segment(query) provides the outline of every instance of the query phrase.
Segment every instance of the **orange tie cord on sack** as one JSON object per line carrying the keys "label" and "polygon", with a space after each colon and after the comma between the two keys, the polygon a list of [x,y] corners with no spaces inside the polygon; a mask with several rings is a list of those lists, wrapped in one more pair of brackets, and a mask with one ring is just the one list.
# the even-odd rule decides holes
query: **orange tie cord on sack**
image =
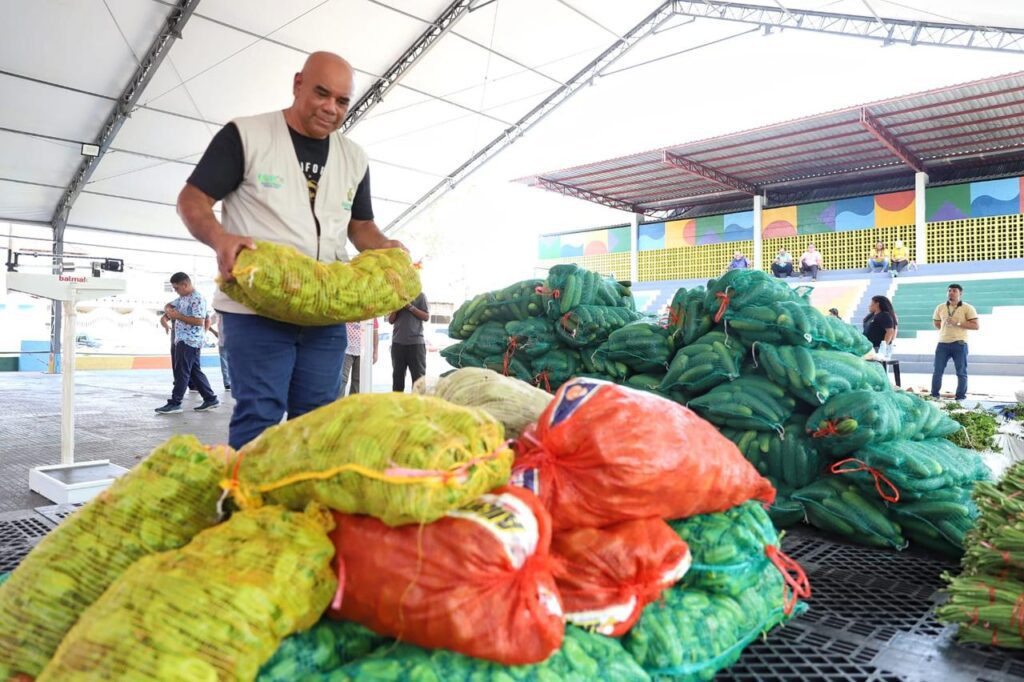
{"label": "orange tie cord on sack", "polygon": [[564,634],[562,609],[552,571],[550,518],[538,499],[529,491],[505,486],[482,496],[464,508],[449,512],[444,518],[426,525],[391,528],[368,516],[336,514],[337,527],[332,534],[345,582],[340,608],[332,608],[330,616],[357,622],[383,635],[428,648],[441,648],[507,665],[539,664],[560,648]]}
{"label": "orange tie cord on sack", "polygon": [[555,531],[577,528],[600,527],[627,520],[650,517],[679,518],[725,510],[752,499],[772,503],[776,490],[717,429],[685,407],[652,394],[593,379],[579,377],[562,385],[536,425],[517,440],[517,457],[513,467],[513,483],[535,491],[550,511]]}
{"label": "orange tie cord on sack", "polygon": [[783,597],[783,607],[785,615],[791,615],[801,598],[808,599],[812,596],[811,586],[804,570],[797,562],[785,554],[777,546],[769,545],[765,547],[765,555],[779,571],[784,580]]}
{"label": "orange tie cord on sack", "polygon": [[[841,474],[861,472],[867,472],[874,480],[875,487],[880,497],[887,502],[894,503],[899,502],[900,498],[900,491],[883,473],[860,460],[855,458],[846,458],[833,464],[830,469],[833,474]],[[892,491],[891,495],[882,490],[882,484],[888,487]],[[843,467],[849,463],[857,465],[853,468]]]}
{"label": "orange tie cord on sack", "polygon": [[552,554],[556,558],[555,576],[568,622],[604,635],[617,637],[626,633],[640,617],[645,606],[659,599],[663,591],[681,579],[691,565],[691,556],[686,544],[665,521],[658,517],[623,522],[602,528],[588,528],[564,531],[553,535]]}

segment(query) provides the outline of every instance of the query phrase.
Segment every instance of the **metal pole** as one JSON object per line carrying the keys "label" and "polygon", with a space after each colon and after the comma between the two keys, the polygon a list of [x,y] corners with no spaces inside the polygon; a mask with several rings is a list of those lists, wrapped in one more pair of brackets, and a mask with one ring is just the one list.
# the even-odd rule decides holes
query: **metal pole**
{"label": "metal pole", "polygon": [[639,213],[632,213],[630,229],[630,280],[633,284],[637,283],[639,279],[638,264],[638,237],[640,221],[644,216]]}
{"label": "metal pole", "polygon": [[915,231],[916,251],[915,260],[919,265],[928,264],[927,248],[926,211],[926,187],[928,180],[928,173],[918,172],[915,175]]}
{"label": "metal pole", "polygon": [[763,195],[758,194],[753,197],[753,265],[754,269],[762,269],[763,265],[763,245],[762,214],[764,199]]}
{"label": "metal pole", "polygon": [[74,292],[71,297],[63,307],[63,350],[60,355],[62,376],[61,443],[61,464],[68,465],[74,463],[74,389],[75,353],[76,302]]}
{"label": "metal pole", "polygon": [[362,338],[362,351],[360,359],[359,378],[361,393],[373,393],[373,378],[372,374],[373,356],[373,320],[369,320],[361,322],[360,331]]}

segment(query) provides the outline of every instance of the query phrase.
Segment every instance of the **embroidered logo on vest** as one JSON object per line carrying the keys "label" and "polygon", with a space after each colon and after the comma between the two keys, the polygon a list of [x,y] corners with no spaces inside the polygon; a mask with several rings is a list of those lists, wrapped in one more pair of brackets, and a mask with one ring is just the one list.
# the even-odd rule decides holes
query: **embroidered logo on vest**
{"label": "embroidered logo on vest", "polygon": [[271,174],[261,174],[263,173],[257,175],[257,180],[263,188],[272,189],[278,189],[282,187],[284,183],[284,177]]}
{"label": "embroidered logo on vest", "polygon": [[343,210],[351,210],[353,203],[356,187],[351,187],[348,189],[346,201],[342,202],[342,206]]}

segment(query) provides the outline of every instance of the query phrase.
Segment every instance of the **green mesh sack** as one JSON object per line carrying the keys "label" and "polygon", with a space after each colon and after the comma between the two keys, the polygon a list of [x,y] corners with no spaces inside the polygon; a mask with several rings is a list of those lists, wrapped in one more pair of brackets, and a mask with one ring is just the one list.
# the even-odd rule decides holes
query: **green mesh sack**
{"label": "green mesh sack", "polygon": [[912,502],[900,502],[889,505],[890,514],[901,525],[904,535],[914,544],[918,544],[949,557],[958,559],[963,555],[965,548],[965,535],[975,527],[979,512],[977,506],[971,498],[971,487],[957,487],[946,491],[952,499],[943,499],[931,496]]}
{"label": "green mesh sack", "polygon": [[417,269],[403,249],[395,248],[363,251],[350,262],[322,263],[301,253],[292,247],[271,242],[257,241],[255,250],[243,249],[238,255],[232,270],[235,280],[230,282],[218,281],[221,290],[235,301],[246,306],[258,314],[278,321],[306,326],[320,326],[373,319],[403,308],[421,293],[421,283]]}
{"label": "green mesh sack", "polygon": [[581,366],[580,353],[570,349],[556,349],[538,358],[534,359],[531,366],[534,377],[534,384],[550,392],[554,392],[564,383],[577,374]]}
{"label": "green mesh sack", "polygon": [[597,345],[604,343],[614,331],[640,319],[641,315],[631,308],[591,305],[581,305],[560,316],[554,324],[554,331],[562,343],[573,348],[580,348]]}
{"label": "green mesh sack", "polygon": [[624,383],[632,373],[632,369],[625,363],[608,358],[606,343],[599,346],[580,349],[579,354],[581,367],[584,373],[597,376],[613,382]]}
{"label": "green mesh sack", "polygon": [[776,489],[776,496],[774,502],[768,507],[768,514],[776,528],[783,529],[799,524],[805,520],[806,513],[803,505],[800,501],[793,498],[794,489],[786,487],[769,477],[769,480]]}
{"label": "green mesh sack", "polygon": [[870,444],[899,440],[921,440],[946,437],[960,429],[960,425],[933,402],[908,392],[857,390],[834,396],[813,412],[808,419],[808,430],[812,432],[818,447],[825,453],[836,456],[852,453]]}
{"label": "green mesh sack", "polygon": [[505,445],[503,426],[484,410],[455,405],[436,397],[414,394],[354,394],[268,429],[240,450],[231,478],[223,482],[241,508],[251,508],[266,502],[301,510],[314,501],[341,512],[369,514],[389,525],[432,522],[507,481],[514,453]]}
{"label": "green mesh sack", "polygon": [[711,331],[713,325],[712,316],[704,308],[704,301],[707,292],[702,285],[688,290],[684,288],[679,289],[674,296],[669,310],[668,321],[668,327],[674,338],[677,347],[690,344]]}
{"label": "green mesh sack", "polygon": [[509,337],[502,323],[498,322],[486,322],[477,327],[467,340],[463,342],[466,352],[479,357],[484,357],[503,354],[509,347]]}
{"label": "green mesh sack", "polygon": [[819,313],[815,318],[818,322],[816,329],[811,332],[812,338],[812,347],[826,349],[863,356],[873,350],[871,342],[855,327],[832,315],[823,315]]}
{"label": "green mesh sack", "polygon": [[492,355],[483,359],[483,367],[499,373],[505,376],[509,376],[528,383],[532,383],[534,376],[529,360],[530,359],[518,357],[510,352],[507,352],[501,355]]}
{"label": "green mesh sack", "polygon": [[336,621],[325,618],[308,630],[294,634],[283,640],[273,655],[260,669],[256,682],[297,682],[306,676],[327,673],[346,664],[364,657],[381,647],[393,641],[358,624],[346,621]]}
{"label": "green mesh sack", "polygon": [[707,391],[719,384],[739,377],[744,349],[737,341],[728,339],[722,332],[714,331],[706,334],[678,350],[670,362],[662,387],[662,391],[681,391],[696,395]]}
{"label": "green mesh sack", "polygon": [[832,471],[861,487],[868,495],[874,493],[879,497],[892,502],[919,500],[932,498],[937,491],[968,486],[975,482],[990,479],[990,470],[976,451],[957,447],[945,439],[938,438],[921,441],[897,441],[871,444],[859,450],[850,457],[834,464]]}
{"label": "green mesh sack", "polygon": [[626,380],[624,385],[634,388],[662,395],[660,391],[661,384],[664,378],[664,374],[654,374],[647,373],[643,374],[636,374],[631,376]]}
{"label": "green mesh sack", "polygon": [[734,664],[748,645],[778,625],[805,611],[807,606],[801,602],[786,606],[783,599],[784,581],[778,570],[770,564],[764,569],[761,582],[736,597],[676,586],[665,591],[662,599],[647,606],[638,622],[623,638],[624,647],[654,680],[669,679],[684,682],[706,682],[714,679],[717,672]]}
{"label": "green mesh sack", "polygon": [[764,305],[730,306],[724,315],[724,325],[729,335],[734,336],[747,346],[751,346],[756,342],[805,346],[810,346],[813,342],[812,331],[816,329],[821,313],[807,303],[801,300],[783,300]]}
{"label": "green mesh sack", "polygon": [[659,372],[665,373],[674,349],[673,342],[668,331],[656,323],[644,322],[634,322],[612,332],[602,350],[608,360],[625,363],[632,370],[639,373]]}
{"label": "green mesh sack", "polygon": [[769,306],[777,302],[799,300],[799,296],[788,284],[759,270],[749,269],[729,270],[719,278],[709,280],[704,300],[704,309],[716,324],[726,317],[728,313],[739,311],[749,306]]}
{"label": "green mesh sack", "polygon": [[305,512],[292,512],[276,506],[235,513],[229,521],[201,532],[184,548],[145,557],[130,566],[82,616],[67,634],[37,682],[84,682],[98,680],[252,680],[285,636],[313,625],[330,603],[338,584],[330,563],[335,549],[327,534],[335,525],[330,512],[314,505]]}
{"label": "green mesh sack", "polygon": [[825,462],[815,445],[815,441],[805,433],[806,416],[794,415],[784,426],[784,433],[781,437],[772,432],[723,428],[721,433],[736,444],[738,448],[763,476],[767,476],[789,489],[801,488],[811,484],[821,476]]}
{"label": "green mesh sack", "polygon": [[735,429],[784,432],[784,425],[791,417],[795,408],[795,401],[778,386],[765,377],[755,375],[741,377],[733,381],[716,386],[704,395],[688,401],[687,406],[709,421],[721,427],[731,427]]}
{"label": "green mesh sack", "polygon": [[452,682],[589,682],[597,679],[610,682],[648,682],[650,678],[625,650],[619,640],[588,632],[573,626],[567,626],[562,648],[543,663],[535,665],[507,666],[481,659],[472,658],[443,649],[429,650],[403,643],[380,647],[370,655],[321,676],[303,678],[301,682]]}
{"label": "green mesh sack", "polygon": [[892,519],[885,505],[874,493],[866,494],[857,486],[844,481],[842,477],[832,476],[818,481],[793,493],[790,498],[803,504],[809,524],[821,530],[837,534],[852,542],[877,547],[903,549],[907,544],[899,524]]}
{"label": "green mesh sack", "polygon": [[505,331],[509,339],[510,346],[517,354],[521,353],[529,358],[535,358],[559,347],[559,340],[555,332],[551,321],[543,317],[506,322]]}
{"label": "green mesh sack", "polygon": [[752,501],[734,507],[724,512],[694,516],[684,520],[668,522],[675,532],[688,544],[692,557],[691,567],[682,580],[684,587],[701,589],[709,592],[737,597],[762,581],[765,567],[772,565],[765,551],[768,546],[779,548],[779,536],[768,514],[759,502]]}
{"label": "green mesh sack", "polygon": [[484,358],[468,352],[465,342],[458,342],[440,350],[440,356],[454,368],[473,367],[484,367]]}
{"label": "green mesh sack", "polygon": [[581,268],[574,264],[560,264],[550,268],[544,287],[540,290],[543,297],[543,307],[547,316],[553,321],[580,306],[620,307],[635,310],[635,305],[630,290],[622,284],[614,280],[604,278],[598,273]]}
{"label": "green mesh sack", "polygon": [[483,309],[488,299],[488,293],[482,293],[462,303],[454,313],[448,329],[448,334],[452,339],[467,340],[481,322],[480,318]]}
{"label": "green mesh sack", "polygon": [[826,402],[832,397],[846,392],[865,389],[877,391],[887,391],[891,389],[885,370],[880,364],[866,361],[849,353],[793,346],[758,343],[753,349],[754,356],[769,378],[795,397],[808,404],[816,407]]}
{"label": "green mesh sack", "polygon": [[532,279],[515,283],[501,290],[481,293],[466,301],[456,310],[449,325],[449,337],[459,339],[467,339],[480,326],[488,322],[505,322],[523,320],[543,314],[543,301],[540,291],[544,280]]}
{"label": "green mesh sack", "polygon": [[131,564],[148,555],[182,547],[198,533],[218,522],[217,502],[221,494],[219,483],[228,470],[231,455],[227,448],[206,448],[193,436],[174,436],[46,536],[17,567],[0,590],[0,680],[6,680],[17,672],[37,676],[75,622]]}

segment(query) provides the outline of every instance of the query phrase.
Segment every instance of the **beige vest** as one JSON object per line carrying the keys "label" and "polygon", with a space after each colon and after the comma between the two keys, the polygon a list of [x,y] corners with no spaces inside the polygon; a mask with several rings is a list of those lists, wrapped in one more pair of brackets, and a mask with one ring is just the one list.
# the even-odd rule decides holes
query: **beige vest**
{"label": "beige vest", "polygon": [[[366,154],[358,145],[338,133],[330,134],[328,158],[319,182],[313,209],[320,224],[320,235],[318,240],[315,220],[310,207],[307,181],[298,161],[283,112],[277,111],[233,120],[240,133],[244,155],[243,183],[223,200],[222,226],[230,233],[288,245],[311,257],[327,263],[336,261],[344,253],[352,204],[357,187],[365,175],[368,163]],[[224,312],[255,314],[249,308],[232,300],[218,290],[213,301],[214,309]]]}

